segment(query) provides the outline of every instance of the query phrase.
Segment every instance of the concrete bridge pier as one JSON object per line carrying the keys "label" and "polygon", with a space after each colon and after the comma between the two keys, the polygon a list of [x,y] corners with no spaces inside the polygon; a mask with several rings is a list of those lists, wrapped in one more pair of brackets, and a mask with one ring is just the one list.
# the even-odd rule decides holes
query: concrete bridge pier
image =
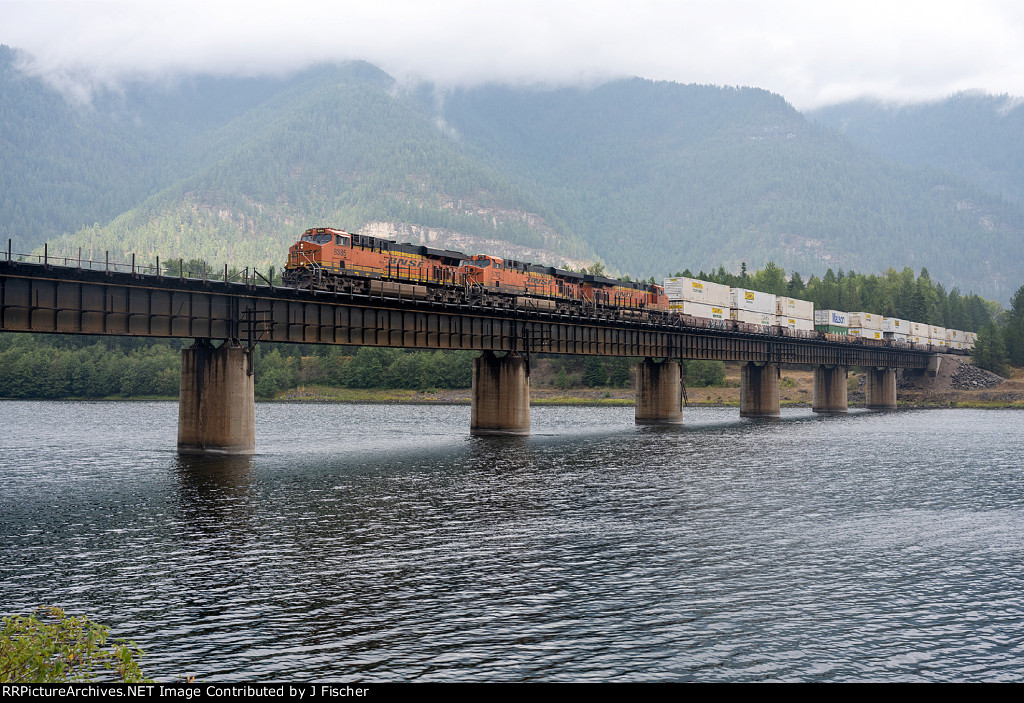
{"label": "concrete bridge pier", "polygon": [[182,454],[220,454],[245,455],[255,453],[254,377],[250,374],[249,353],[245,348],[224,342],[220,347],[215,347],[206,339],[198,339],[192,347],[182,350],[182,359],[179,402],[178,452]]}
{"label": "concrete bridge pier", "polygon": [[867,409],[884,410],[893,410],[897,409],[896,376],[895,368],[867,368],[866,391],[866,405]]}
{"label": "concrete bridge pier", "polygon": [[500,358],[490,351],[485,351],[483,355],[473,360],[471,426],[471,435],[528,435],[530,427],[529,410],[530,400],[528,368],[525,359],[512,351]]}
{"label": "concrete bridge pier", "polygon": [[679,424],[683,422],[681,380],[681,367],[679,362],[668,360],[658,363],[649,357],[637,365],[637,384],[635,404],[635,424]]}
{"label": "concrete bridge pier", "polygon": [[814,380],[812,402],[812,410],[817,413],[836,414],[848,412],[848,395],[847,391],[848,369],[844,366],[837,366],[819,365],[814,368]]}
{"label": "concrete bridge pier", "polygon": [[780,376],[780,366],[774,363],[756,362],[748,362],[741,365],[740,398],[740,417],[779,417],[781,413],[779,384]]}

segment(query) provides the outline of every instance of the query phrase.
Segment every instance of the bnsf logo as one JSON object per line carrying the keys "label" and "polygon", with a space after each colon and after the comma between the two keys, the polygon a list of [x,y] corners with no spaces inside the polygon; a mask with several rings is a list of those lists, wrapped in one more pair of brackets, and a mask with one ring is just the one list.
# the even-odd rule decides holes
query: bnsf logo
{"label": "bnsf logo", "polygon": [[702,283],[694,281],[693,283],[692,281],[692,288],[696,290],[700,290],[702,291],[704,287]]}
{"label": "bnsf logo", "polygon": [[750,291],[746,291],[745,294],[745,299],[753,301],[755,297],[754,292]]}

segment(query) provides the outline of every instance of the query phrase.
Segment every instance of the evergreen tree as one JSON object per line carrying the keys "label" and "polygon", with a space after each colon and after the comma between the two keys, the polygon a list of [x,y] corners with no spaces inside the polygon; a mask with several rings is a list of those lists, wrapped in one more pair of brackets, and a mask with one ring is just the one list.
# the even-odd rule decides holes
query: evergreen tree
{"label": "evergreen tree", "polygon": [[603,360],[599,357],[595,356],[588,356],[584,363],[582,378],[582,382],[584,386],[593,387],[602,387],[607,385],[608,381],[608,372]]}
{"label": "evergreen tree", "polygon": [[1003,332],[1009,362],[1015,366],[1024,366],[1024,285],[1014,295],[1011,300],[1011,306],[1006,317],[1006,325]]}
{"label": "evergreen tree", "polygon": [[993,321],[979,332],[972,351],[972,360],[974,365],[1005,377],[1009,375],[1007,352],[1002,335]]}
{"label": "evergreen tree", "polygon": [[805,291],[806,287],[799,273],[794,271],[787,285],[787,297],[802,298]]}

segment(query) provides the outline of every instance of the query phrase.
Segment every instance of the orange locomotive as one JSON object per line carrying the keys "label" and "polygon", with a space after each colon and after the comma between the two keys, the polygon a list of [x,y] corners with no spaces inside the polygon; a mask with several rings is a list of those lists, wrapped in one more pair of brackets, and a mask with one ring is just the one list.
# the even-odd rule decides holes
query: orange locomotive
{"label": "orange locomotive", "polygon": [[407,296],[412,298],[484,304],[499,307],[522,307],[563,312],[610,310],[620,313],[668,312],[668,301],[662,286],[613,279],[484,255],[468,256],[461,253],[350,233],[335,228],[314,228],[306,231],[290,249],[284,275],[285,284],[341,292]]}

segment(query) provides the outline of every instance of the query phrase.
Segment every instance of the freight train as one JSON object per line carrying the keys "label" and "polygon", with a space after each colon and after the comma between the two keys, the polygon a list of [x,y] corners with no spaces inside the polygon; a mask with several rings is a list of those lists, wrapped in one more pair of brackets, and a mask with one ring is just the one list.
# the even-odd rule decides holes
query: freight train
{"label": "freight train", "polygon": [[[346,232],[337,228],[319,227],[306,230],[290,248],[283,276],[284,285],[338,293],[361,294],[511,309],[522,309],[597,318],[633,319],[684,328],[713,329],[760,335],[782,336],[832,342],[949,351],[940,340],[915,341],[907,336],[854,334],[815,325],[812,304],[767,294],[683,279],[668,279],[661,285],[614,279],[582,272],[576,272],[486,255],[474,255]],[[687,299],[687,292],[671,300],[665,289],[677,290],[683,280],[688,281],[687,291],[699,293],[700,302]],[[725,288],[732,301],[712,299],[714,288]],[[794,317],[792,305],[808,306],[810,313]]]}

